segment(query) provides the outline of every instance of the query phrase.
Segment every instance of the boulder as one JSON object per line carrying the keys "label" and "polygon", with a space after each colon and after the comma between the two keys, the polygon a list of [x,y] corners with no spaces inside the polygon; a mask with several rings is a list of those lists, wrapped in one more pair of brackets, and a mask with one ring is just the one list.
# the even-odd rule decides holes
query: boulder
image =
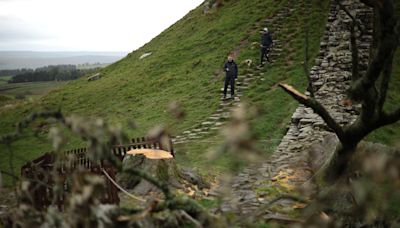
{"label": "boulder", "polygon": [[198,186],[199,189],[210,188],[210,184],[205,181],[197,172],[189,168],[182,168],[180,171],[180,177],[184,179],[190,183]]}
{"label": "boulder", "polygon": [[97,73],[93,75],[88,77],[88,79],[87,77],[88,81],[93,81],[97,80],[101,78],[101,73]]}
{"label": "boulder", "polygon": [[153,54],[151,53],[153,52],[148,52],[143,54],[138,58],[141,60]]}

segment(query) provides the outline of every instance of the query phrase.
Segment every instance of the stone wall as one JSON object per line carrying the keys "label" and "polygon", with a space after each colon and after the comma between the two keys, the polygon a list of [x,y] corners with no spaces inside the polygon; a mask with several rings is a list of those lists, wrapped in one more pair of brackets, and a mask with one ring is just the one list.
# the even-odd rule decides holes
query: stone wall
{"label": "stone wall", "polygon": [[[309,108],[301,105],[295,110],[288,127],[288,131],[281,141],[273,155],[259,167],[254,166],[247,168],[235,178],[232,188],[233,197],[230,205],[224,204],[222,210],[233,210],[243,214],[254,213],[264,204],[269,202],[273,196],[268,194],[262,194],[256,189],[269,189],[278,187],[280,180],[286,180],[291,186],[300,186],[307,182],[314,175],[307,152],[312,145],[320,144],[327,135],[331,142],[336,140],[332,132],[322,119]],[[320,52],[310,73],[315,89],[315,98],[323,104],[336,121],[343,125],[353,122],[357,117],[359,107],[348,107],[342,105],[342,101],[351,82],[352,62],[350,35],[350,29],[351,19],[344,11],[339,8],[335,1],[331,0],[331,6],[324,36],[320,44]],[[372,9],[367,7],[358,0],[347,0],[341,2],[355,18],[363,24],[364,30],[363,35],[358,37],[357,41],[360,63],[359,67],[362,75],[367,69],[373,34],[372,25],[373,14]],[[270,212],[263,215],[266,220],[273,219],[276,213]],[[291,208],[291,202],[282,200],[281,205]],[[325,159],[318,155],[318,159]]]}
{"label": "stone wall", "polygon": [[[351,82],[352,60],[350,37],[350,31],[351,19],[339,7],[334,1],[332,1],[325,34],[320,44],[320,53],[318,57],[315,61],[315,65],[310,72],[311,78],[316,91],[315,97],[320,103],[324,105],[335,120],[342,125],[352,123],[357,117],[359,107],[351,107],[342,105],[342,102],[345,97],[346,91],[350,86]],[[313,144],[317,142],[321,142],[324,137],[332,132],[318,115],[310,108],[300,105],[293,114],[287,133],[282,140],[271,159],[277,159],[286,156],[296,157]],[[372,9],[368,8],[363,4],[358,1],[352,0],[346,0],[341,3],[351,12],[351,14],[364,25],[365,30],[362,36],[357,39],[357,44],[359,52],[359,58],[360,62],[359,67],[361,74],[365,74],[368,66],[370,47],[372,43],[372,21],[373,16]],[[306,162],[304,155],[298,158],[298,163]],[[278,167],[274,170],[277,174],[281,169],[278,162]],[[283,168],[287,168],[286,162],[283,162]]]}

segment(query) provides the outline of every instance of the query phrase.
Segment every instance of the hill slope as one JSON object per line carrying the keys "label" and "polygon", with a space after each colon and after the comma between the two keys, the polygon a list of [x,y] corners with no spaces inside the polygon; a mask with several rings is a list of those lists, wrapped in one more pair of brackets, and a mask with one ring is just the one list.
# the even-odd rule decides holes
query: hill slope
{"label": "hill slope", "polygon": [[[318,54],[319,42],[324,30],[329,1],[314,1],[310,13],[305,13],[305,1],[243,0],[225,1],[221,8],[204,15],[201,5],[141,48],[129,54],[123,59],[101,71],[102,75],[100,80],[89,82],[84,78],[70,82],[62,88],[33,103],[23,103],[7,109],[0,108],[0,135],[12,132],[14,124],[33,111],[45,108],[60,108],[64,113],[98,117],[127,128],[128,122],[133,119],[139,125],[138,129],[126,131],[132,137],[141,136],[154,126],[163,124],[175,135],[204,120],[217,109],[223,77],[220,70],[227,53],[234,51],[238,53],[237,63],[249,58],[258,63],[259,53],[258,48],[252,48],[252,43],[259,41],[259,31],[264,25],[264,19],[276,16],[283,7],[291,11],[290,17],[284,18],[276,24],[267,25],[273,33],[280,26],[280,34],[273,34],[275,39],[279,39],[283,45],[282,55],[276,58],[274,64],[263,69],[266,79],[252,84],[244,96],[246,102],[259,108],[260,115],[252,121],[254,133],[261,139],[259,145],[266,153],[273,151],[285,131],[286,124],[298,104],[276,87],[276,82],[285,81],[299,88],[305,88],[306,82],[303,70],[305,25],[309,22],[310,32],[310,57],[311,61]],[[212,135],[207,138],[177,146],[178,160],[186,165],[206,167],[211,171],[220,170],[229,165],[227,159],[210,162],[204,159],[204,152],[221,141],[221,135]],[[46,139],[48,128],[41,127],[39,133],[39,137],[34,137],[33,131],[28,131],[24,139],[13,144],[11,149],[17,153],[16,167],[46,151],[51,150],[51,146]],[[173,101],[180,101],[186,112],[186,118],[179,123],[167,113],[167,106]],[[1,154],[0,167],[8,167],[8,155],[4,147],[0,146]],[[72,138],[66,147],[71,148],[83,145],[82,141]],[[141,60],[140,56],[149,51],[153,54]],[[42,126],[47,123],[38,122],[34,126]],[[240,65],[241,72],[247,67]]]}

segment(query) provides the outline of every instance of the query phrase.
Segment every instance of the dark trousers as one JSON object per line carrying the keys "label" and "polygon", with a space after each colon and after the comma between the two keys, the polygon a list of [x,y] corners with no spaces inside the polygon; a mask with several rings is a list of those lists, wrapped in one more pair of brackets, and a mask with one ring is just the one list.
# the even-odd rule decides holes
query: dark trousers
{"label": "dark trousers", "polygon": [[262,47],[261,50],[261,59],[260,57],[261,61],[261,65],[263,65],[264,57],[266,57],[267,61],[270,62],[268,55],[268,54],[270,50],[270,48],[268,47]]}
{"label": "dark trousers", "polygon": [[234,96],[235,79],[235,76],[226,75],[225,79],[224,88],[224,96],[226,96],[227,92],[228,85],[230,85],[230,90],[231,96]]}

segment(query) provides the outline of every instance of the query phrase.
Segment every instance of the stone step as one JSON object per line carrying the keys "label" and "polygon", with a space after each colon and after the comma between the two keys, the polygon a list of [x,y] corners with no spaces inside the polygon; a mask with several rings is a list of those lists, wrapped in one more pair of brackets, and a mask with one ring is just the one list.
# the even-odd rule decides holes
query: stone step
{"label": "stone step", "polygon": [[211,126],[215,124],[215,122],[209,121],[204,121],[206,122],[202,122],[201,125],[202,126]]}
{"label": "stone step", "polygon": [[221,116],[210,116],[208,119],[212,121],[215,121],[223,119],[223,117]]}

